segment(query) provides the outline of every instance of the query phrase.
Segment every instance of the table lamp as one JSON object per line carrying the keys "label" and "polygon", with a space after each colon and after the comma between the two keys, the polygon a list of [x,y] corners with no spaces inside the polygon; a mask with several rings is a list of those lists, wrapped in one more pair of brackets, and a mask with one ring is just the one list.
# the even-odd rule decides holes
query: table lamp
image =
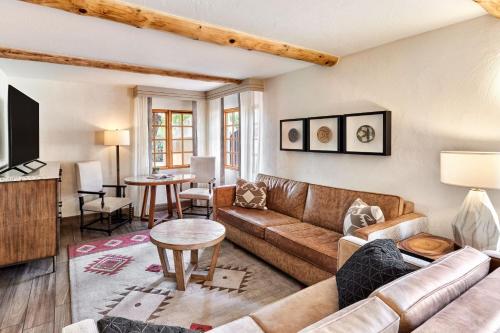
{"label": "table lamp", "polygon": [[[104,145],[116,146],[116,184],[120,186],[120,170],[119,149],[120,146],[126,146],[130,145],[130,134],[129,130],[105,130],[104,133]],[[116,192],[118,197],[122,196],[121,195],[121,189],[118,187]]]}
{"label": "table lamp", "polygon": [[470,189],[452,225],[455,242],[461,246],[469,245],[480,250],[500,250],[499,238],[500,234],[500,225],[498,216],[489,197],[484,189],[500,189],[500,152],[445,151],[441,153],[441,183],[471,188]]}

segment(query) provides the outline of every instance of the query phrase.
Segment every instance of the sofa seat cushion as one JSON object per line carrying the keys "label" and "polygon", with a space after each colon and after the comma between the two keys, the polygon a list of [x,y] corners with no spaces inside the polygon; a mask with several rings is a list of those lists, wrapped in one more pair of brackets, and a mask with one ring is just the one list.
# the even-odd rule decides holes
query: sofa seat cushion
{"label": "sofa seat cushion", "polygon": [[286,252],[294,255],[322,269],[331,273],[335,273],[337,264],[338,242],[342,235],[333,231],[329,230],[306,223],[296,223],[270,227],[266,229],[265,236],[266,241]]}
{"label": "sofa seat cushion", "polygon": [[500,332],[500,290],[498,287],[500,284],[500,269],[497,269],[475,285],[461,296],[419,327],[415,332],[421,333],[428,332],[476,332],[489,333]]}
{"label": "sofa seat cushion", "polygon": [[411,332],[461,295],[488,274],[490,258],[481,252],[470,247],[465,247],[442,258],[425,267],[406,275],[375,290],[371,295],[379,298],[391,307],[400,317],[400,333]]}
{"label": "sofa seat cushion", "polygon": [[272,226],[276,226],[300,223],[299,220],[277,212],[270,210],[259,210],[234,206],[230,207],[218,208],[217,215],[219,220],[254,236],[264,239],[265,235],[264,234],[266,228]]}
{"label": "sofa seat cushion", "polygon": [[303,329],[298,333],[398,333],[399,325],[399,316],[387,305],[376,297],[372,297],[353,304]]}
{"label": "sofa seat cushion", "polygon": [[[338,310],[338,297],[335,276],[317,283],[282,299],[261,308],[249,316],[267,333],[288,333],[297,332],[330,315]],[[235,330],[234,333],[240,333]]]}

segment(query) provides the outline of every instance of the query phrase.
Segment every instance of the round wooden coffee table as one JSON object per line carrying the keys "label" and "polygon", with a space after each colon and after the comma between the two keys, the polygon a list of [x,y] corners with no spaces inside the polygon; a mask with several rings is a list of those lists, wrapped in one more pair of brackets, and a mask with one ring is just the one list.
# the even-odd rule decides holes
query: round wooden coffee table
{"label": "round wooden coffee table", "polygon": [[[225,227],[221,224],[212,220],[200,219],[179,219],[162,223],[156,226],[151,230],[150,235],[151,242],[157,246],[158,251],[163,271],[165,277],[175,277],[177,282],[177,290],[185,290],[188,283],[191,278],[200,279],[206,281],[212,281],[222,241],[225,237]],[[198,249],[214,246],[211,262],[208,272],[204,271],[196,271],[198,263]],[[175,271],[171,270],[167,256],[165,252],[166,248],[172,250],[174,255],[174,261]],[[190,263],[187,268],[184,267],[183,254],[184,250],[190,250],[191,254]]]}

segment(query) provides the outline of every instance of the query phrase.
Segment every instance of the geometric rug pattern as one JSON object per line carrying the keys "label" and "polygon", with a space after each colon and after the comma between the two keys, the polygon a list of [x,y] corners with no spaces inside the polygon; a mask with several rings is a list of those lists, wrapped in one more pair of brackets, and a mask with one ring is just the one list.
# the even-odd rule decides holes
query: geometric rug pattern
{"label": "geometric rug pattern", "polygon": [[[230,242],[223,241],[220,254],[214,274],[213,281],[191,281],[183,292],[176,290],[175,278],[164,278],[156,247],[149,240],[149,230],[134,233],[71,245],[68,249],[72,316],[73,322],[89,318],[97,320],[106,316],[118,316],[150,323],[186,327],[216,327],[249,314],[266,305],[296,292],[303,288],[301,284]],[[199,250],[199,270],[208,270],[213,248]],[[190,261],[190,251],[184,251],[183,256],[186,266]],[[173,253],[167,249],[167,257],[173,264]]]}

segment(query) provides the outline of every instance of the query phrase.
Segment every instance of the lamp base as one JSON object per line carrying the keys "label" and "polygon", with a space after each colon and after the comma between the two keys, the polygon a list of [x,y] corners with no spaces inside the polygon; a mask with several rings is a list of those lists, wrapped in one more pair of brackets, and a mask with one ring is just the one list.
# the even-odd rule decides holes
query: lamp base
{"label": "lamp base", "polygon": [[468,193],[452,225],[453,232],[456,243],[461,246],[469,245],[479,250],[500,250],[500,224],[498,216],[485,190],[471,189]]}

